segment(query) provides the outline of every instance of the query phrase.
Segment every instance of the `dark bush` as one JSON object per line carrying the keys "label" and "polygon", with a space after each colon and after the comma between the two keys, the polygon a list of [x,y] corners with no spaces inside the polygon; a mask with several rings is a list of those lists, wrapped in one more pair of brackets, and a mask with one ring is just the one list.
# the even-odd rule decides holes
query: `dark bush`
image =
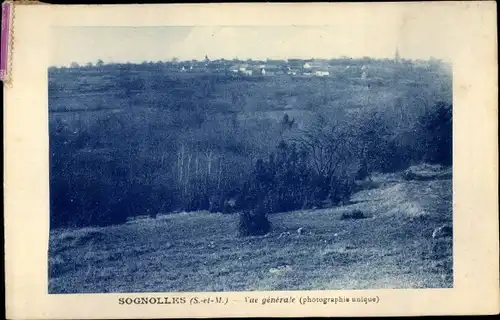
{"label": "dark bush", "polygon": [[222,212],[225,214],[230,214],[235,212],[237,207],[235,206],[237,205],[235,200],[234,199],[224,200],[223,208]]}
{"label": "dark bush", "polygon": [[452,165],[452,126],[452,105],[444,102],[438,102],[435,106],[426,112],[419,120],[417,124],[417,133],[423,137],[421,147],[422,147],[423,161],[433,164]]}
{"label": "dark bush", "polygon": [[333,205],[338,205],[339,203],[347,201],[350,197],[355,188],[354,181],[353,179],[346,177],[332,177],[331,181],[330,192],[329,196],[330,200]]}
{"label": "dark bush", "polygon": [[209,212],[213,213],[217,212],[221,212],[223,208],[222,207],[221,202],[221,198],[218,196],[214,196],[216,195],[212,196],[211,196],[209,200]]}
{"label": "dark bush", "polygon": [[353,210],[355,211],[343,212],[340,218],[341,220],[360,219],[364,219],[368,217],[360,210]]}
{"label": "dark bush", "polygon": [[80,184],[82,185],[66,186],[60,183],[62,179],[59,178],[51,184],[51,228],[70,227],[104,226],[124,223],[132,208],[132,203],[136,198],[124,196],[109,196],[117,191],[111,186],[88,177]]}
{"label": "dark bush", "polygon": [[268,233],[271,229],[271,224],[266,215],[262,212],[256,211],[244,211],[240,216],[238,228],[240,236],[248,236],[263,235]]}

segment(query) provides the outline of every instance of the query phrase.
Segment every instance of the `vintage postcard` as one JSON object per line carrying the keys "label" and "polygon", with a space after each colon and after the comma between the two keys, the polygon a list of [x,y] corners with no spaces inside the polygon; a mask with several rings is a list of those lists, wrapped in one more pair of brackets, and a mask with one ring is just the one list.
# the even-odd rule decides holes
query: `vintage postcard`
{"label": "vintage postcard", "polygon": [[6,292],[7,316],[12,319],[240,317],[491,314],[499,312],[497,160],[497,82],[496,5],[492,2],[417,3],[144,5],[81,6],[13,5],[9,81],[5,85],[5,168]]}

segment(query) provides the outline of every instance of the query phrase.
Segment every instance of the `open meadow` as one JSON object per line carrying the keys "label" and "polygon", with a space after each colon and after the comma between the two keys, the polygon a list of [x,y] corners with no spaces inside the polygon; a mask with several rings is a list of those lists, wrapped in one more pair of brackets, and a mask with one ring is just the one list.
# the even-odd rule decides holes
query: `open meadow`
{"label": "open meadow", "polygon": [[[155,219],[148,218],[132,220],[125,224],[116,226],[56,230],[51,232],[49,268],[51,272],[48,289],[52,293],[240,291],[265,290],[304,290],[436,288],[448,288],[453,286],[452,239],[433,239],[432,234],[435,228],[452,220],[451,170],[442,167],[443,177],[433,177],[427,181],[405,180],[401,174],[377,175],[368,183],[370,187],[353,195],[351,203],[341,207],[278,213],[269,216],[274,230],[263,236],[239,237],[237,231],[238,215],[199,211],[160,215]],[[348,213],[359,210],[366,216],[360,219],[348,219]],[[303,227],[302,235],[296,231]]]}

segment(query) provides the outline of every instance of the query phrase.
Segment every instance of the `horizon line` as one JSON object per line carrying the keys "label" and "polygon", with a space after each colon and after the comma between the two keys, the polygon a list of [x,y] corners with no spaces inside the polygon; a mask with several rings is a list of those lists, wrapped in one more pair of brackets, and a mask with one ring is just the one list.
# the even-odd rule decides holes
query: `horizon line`
{"label": "horizon line", "polygon": [[[220,57],[209,59],[208,62],[219,61],[232,61],[236,62],[257,61],[261,62],[274,61],[278,61],[301,60],[305,61],[310,60],[326,60],[330,61],[335,60],[351,60],[355,61],[368,60],[374,61],[415,62],[437,62],[443,64],[451,65],[451,62],[445,60],[445,59],[434,57],[428,57],[427,59],[419,58],[408,58],[400,57],[398,59],[387,57],[376,57],[364,56],[360,57],[346,56],[338,56],[336,57],[297,57],[279,58],[275,57],[259,58],[237,58],[239,57],[228,58]],[[182,59],[175,57],[170,58],[157,60],[131,60],[113,61],[111,60],[107,61],[101,58],[96,59],[83,62],[74,61],[63,64],[53,64],[48,67],[62,67],[71,66],[71,64],[75,63],[80,66],[84,66],[90,64],[94,65],[100,61],[105,65],[120,64],[137,64],[160,63],[175,63],[198,62],[203,62],[207,60],[195,58],[191,59]]]}

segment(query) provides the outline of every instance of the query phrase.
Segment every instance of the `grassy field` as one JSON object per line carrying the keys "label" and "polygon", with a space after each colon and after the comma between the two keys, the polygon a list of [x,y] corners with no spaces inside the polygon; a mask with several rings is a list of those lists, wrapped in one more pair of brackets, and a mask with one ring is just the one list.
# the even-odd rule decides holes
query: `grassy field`
{"label": "grassy field", "polygon": [[[371,187],[354,194],[350,203],[342,207],[271,214],[273,231],[265,236],[242,238],[237,235],[238,216],[204,212],[195,212],[160,215],[155,219],[135,220],[123,225],[100,228],[51,230],[49,252],[49,293],[155,292],[200,291],[303,290],[401,288],[440,288],[453,286],[451,238],[434,244],[431,234],[436,227],[452,221],[452,198],[451,177],[444,175],[438,179],[406,180],[399,174],[374,176],[366,185]],[[359,209],[366,215],[366,219],[342,219],[343,214]],[[303,234],[298,234],[297,228],[303,228]]]}

